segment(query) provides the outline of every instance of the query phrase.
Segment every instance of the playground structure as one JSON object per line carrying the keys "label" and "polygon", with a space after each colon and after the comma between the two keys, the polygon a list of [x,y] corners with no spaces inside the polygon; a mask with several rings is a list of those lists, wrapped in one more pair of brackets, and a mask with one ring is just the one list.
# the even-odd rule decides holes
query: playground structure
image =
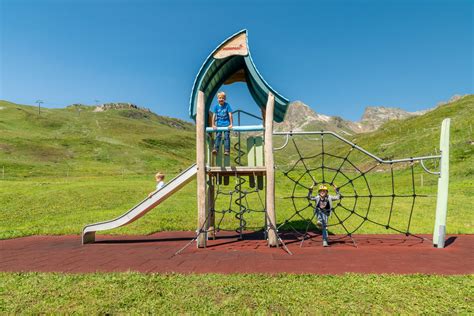
{"label": "playground structure", "polygon": [[[196,237],[197,247],[206,247],[208,239],[214,237],[220,230],[219,225],[225,215],[232,212],[231,207],[226,210],[220,211],[215,208],[217,196],[223,192],[218,189],[221,184],[228,185],[232,177],[236,184],[230,196],[236,195],[235,203],[239,209],[233,213],[239,221],[238,231],[241,235],[246,226],[243,215],[250,210],[243,203],[249,193],[256,193],[261,203],[264,222],[263,229],[269,246],[285,246],[277,231],[294,218],[299,217],[308,224],[304,233],[295,229],[302,237],[301,242],[307,237],[308,228],[313,219],[312,215],[305,217],[300,214],[313,206],[308,204],[300,210],[296,205],[295,199],[305,199],[306,195],[299,196],[295,194],[296,187],[308,190],[309,186],[324,183],[332,184],[340,174],[347,180],[340,188],[353,186],[353,195],[343,194],[346,199],[353,198],[355,201],[352,208],[340,203],[336,206],[349,213],[343,217],[334,212],[338,225],[342,225],[349,238],[364,223],[368,221],[407,235],[412,235],[409,230],[416,198],[422,196],[415,192],[414,179],[412,193],[404,197],[413,199],[407,228],[402,230],[394,228],[390,223],[395,199],[402,196],[395,193],[393,166],[400,163],[410,163],[413,179],[413,165],[418,162],[426,172],[439,175],[435,226],[433,234],[433,245],[443,249],[446,223],[447,200],[449,176],[449,118],[443,121],[439,155],[407,158],[395,160],[384,160],[330,131],[304,132],[273,132],[273,122],[283,122],[290,101],[276,92],[263,78],[257,70],[252,60],[249,49],[246,30],[242,30],[225,40],[210,54],[201,67],[195,79],[190,99],[189,115],[196,121],[196,163],[173,179],[165,186],[121,216],[113,220],[87,225],[83,231],[82,244],[95,242],[95,232],[120,227],[136,220],[161,203],[195,177],[197,181],[197,230]],[[242,111],[236,111],[238,124],[231,129],[237,138],[234,145],[237,155],[232,164],[230,157],[222,155],[222,149],[216,157],[210,153],[215,140],[214,133],[228,128],[219,128],[215,130],[211,128],[209,110],[215,96],[220,86],[245,81],[252,97],[260,110],[261,117]],[[293,215],[278,226],[275,207],[275,171],[274,152],[286,148],[291,138],[299,157],[297,161],[304,167],[303,173],[294,178],[287,176],[292,170],[282,172],[293,182],[295,186],[291,198],[295,211]],[[388,196],[378,196],[372,193],[365,175],[376,167],[362,170],[349,161],[349,155],[355,151],[359,152],[374,160],[375,166],[386,165],[390,166],[392,181],[392,193]],[[323,140],[321,154],[306,156],[301,154],[294,139],[299,135],[317,135],[322,138],[331,137],[351,147],[346,156],[336,156],[325,152]],[[381,223],[370,219],[371,203],[377,197],[391,197],[390,215],[387,223]],[[240,121],[241,114],[250,115],[263,121],[262,125],[241,126]],[[358,194],[353,185],[358,178],[367,182],[368,194]],[[349,217],[359,217],[362,223],[354,229],[347,229],[343,224]],[[440,172],[434,172],[425,167],[424,162],[430,160],[440,160]],[[322,157],[321,167],[309,168],[304,162],[315,157]],[[369,201],[364,214],[356,210],[357,201],[364,198]],[[351,178],[344,173],[343,167],[346,163],[353,167],[357,175]],[[285,144],[277,149],[273,145],[273,137],[286,137]],[[331,157],[340,161],[337,167],[325,165],[324,158]],[[247,179],[251,192],[243,189],[242,185]],[[325,171],[333,171],[333,177],[325,177]],[[321,172],[321,177],[314,176],[313,172]],[[216,222],[216,214],[221,215],[221,220]],[[309,181],[303,182],[305,175],[309,176]],[[265,192],[265,197],[261,199],[260,192]]]}
{"label": "playground structure", "polygon": [[[258,72],[252,60],[248,46],[247,32],[243,30],[232,36],[216,48],[205,61],[198,73],[193,86],[190,102],[190,115],[196,122],[197,191],[198,225],[198,234],[197,243],[198,247],[206,247],[208,228],[214,226],[213,220],[214,186],[215,180],[221,176],[233,176],[237,177],[250,176],[260,177],[259,183],[265,182],[265,208],[268,244],[272,246],[278,246],[278,238],[276,228],[275,201],[275,184],[272,137],[273,129],[273,121],[281,122],[284,118],[290,101],[274,91]],[[250,142],[256,145],[255,158],[255,164],[251,163],[246,166],[237,165],[231,167],[229,158],[222,160],[218,158],[214,161],[209,152],[213,142],[213,129],[209,128],[210,124],[209,109],[215,95],[222,84],[229,84],[240,81],[246,83],[250,93],[261,112],[264,125],[257,127],[240,127],[233,129],[240,134],[247,131],[264,131],[264,138],[256,137]],[[263,150],[260,149],[263,142]],[[208,137],[207,133],[212,133]]]}

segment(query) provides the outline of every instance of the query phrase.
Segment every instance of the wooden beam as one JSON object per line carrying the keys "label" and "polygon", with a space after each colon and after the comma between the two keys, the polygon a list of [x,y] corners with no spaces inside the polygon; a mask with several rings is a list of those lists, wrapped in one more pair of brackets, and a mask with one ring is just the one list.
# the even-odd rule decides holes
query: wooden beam
{"label": "wooden beam", "polygon": [[265,167],[260,167],[238,166],[227,166],[221,167],[217,166],[215,167],[208,167],[206,171],[207,171],[207,173],[212,175],[229,176],[237,175],[241,176],[254,175],[263,175],[267,172]]}
{"label": "wooden beam", "polygon": [[210,238],[215,239],[216,232],[215,231],[215,213],[214,209],[215,205],[214,197],[215,193],[214,181],[214,177],[211,175],[210,177],[209,175],[208,196],[208,204],[207,208],[209,213],[210,211],[209,217],[208,230],[210,233]]}
{"label": "wooden beam", "polygon": [[269,223],[267,223],[268,242],[269,246],[278,246],[278,241],[276,231],[275,195],[275,179],[274,168],[273,145],[272,141],[273,127],[274,97],[273,93],[269,92],[265,112],[265,142],[264,147],[266,174],[266,209]]}
{"label": "wooden beam", "polygon": [[[207,229],[206,218],[207,220],[207,212],[206,183],[206,158],[205,149],[206,143],[205,136],[205,99],[203,91],[199,91],[198,93],[196,123],[196,149],[197,171],[197,199],[198,221],[198,229]],[[199,233],[197,240],[197,247],[206,247],[207,239],[207,233]]]}
{"label": "wooden beam", "polygon": [[265,118],[266,120],[265,115],[265,109],[261,108],[260,107],[262,118],[262,125],[265,126],[266,126],[265,123]]}

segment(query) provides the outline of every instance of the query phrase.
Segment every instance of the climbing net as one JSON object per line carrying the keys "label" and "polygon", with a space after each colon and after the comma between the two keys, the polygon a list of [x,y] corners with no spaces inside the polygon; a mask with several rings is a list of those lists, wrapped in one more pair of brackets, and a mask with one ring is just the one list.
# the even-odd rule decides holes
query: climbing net
{"label": "climbing net", "polygon": [[[338,238],[350,237],[362,228],[365,223],[370,223],[387,230],[389,229],[405,235],[425,239],[410,232],[415,212],[415,205],[420,197],[425,197],[429,195],[417,193],[415,177],[415,168],[419,159],[411,158],[400,160],[383,160],[367,152],[353,143],[346,141],[340,144],[341,138],[330,132],[323,132],[306,135],[314,138],[309,141],[297,141],[292,133],[287,134],[287,141],[284,147],[291,143],[291,148],[296,155],[290,163],[279,165],[278,169],[282,172],[286,180],[286,187],[291,189],[282,199],[291,203],[284,203],[284,218],[279,218],[278,230],[292,231],[305,238],[308,234],[308,228],[318,232],[313,222],[315,218],[314,211],[315,203],[308,198],[311,187],[315,188],[313,195],[317,194],[317,186],[321,184],[331,185],[337,185],[340,191],[340,199],[333,202],[333,209],[327,225],[329,232],[334,231],[341,234]],[[400,175],[403,179],[396,181],[396,175]],[[327,150],[328,147],[338,149],[334,151]],[[280,155],[288,160],[288,154]]]}

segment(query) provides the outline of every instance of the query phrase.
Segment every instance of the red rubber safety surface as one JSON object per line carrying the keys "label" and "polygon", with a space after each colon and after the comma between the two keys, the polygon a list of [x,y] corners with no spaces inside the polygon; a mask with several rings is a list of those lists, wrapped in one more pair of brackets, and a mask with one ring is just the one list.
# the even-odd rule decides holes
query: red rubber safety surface
{"label": "red rubber safety surface", "polygon": [[[136,271],[140,272],[181,273],[302,273],[327,274],[357,273],[436,274],[474,274],[474,235],[449,235],[446,249],[433,248],[431,241],[400,235],[357,235],[353,237],[357,248],[349,237],[337,239],[334,235],[330,247],[323,249],[320,236],[304,241],[302,248],[298,239],[290,235],[282,236],[293,255],[289,255],[283,248],[268,248],[260,233],[249,233],[244,235],[244,240],[238,240],[236,233],[220,233],[216,240],[210,240],[206,249],[197,249],[194,242],[178,255],[173,255],[188,243],[194,236],[194,232],[163,232],[147,236],[118,236],[98,235],[96,243],[92,244],[82,245],[80,236],[36,236],[4,240],[0,240],[0,270],[13,272],[28,271],[78,273]],[[425,239],[432,237],[424,234]]]}

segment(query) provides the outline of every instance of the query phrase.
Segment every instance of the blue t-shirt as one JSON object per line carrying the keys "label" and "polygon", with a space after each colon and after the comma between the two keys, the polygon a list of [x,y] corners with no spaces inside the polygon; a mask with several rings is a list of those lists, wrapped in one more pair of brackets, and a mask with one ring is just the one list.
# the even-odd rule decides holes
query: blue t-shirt
{"label": "blue t-shirt", "polygon": [[213,106],[212,111],[215,114],[216,118],[216,126],[221,127],[226,127],[230,125],[230,117],[229,113],[233,112],[232,111],[231,107],[226,101],[222,106],[218,103]]}

